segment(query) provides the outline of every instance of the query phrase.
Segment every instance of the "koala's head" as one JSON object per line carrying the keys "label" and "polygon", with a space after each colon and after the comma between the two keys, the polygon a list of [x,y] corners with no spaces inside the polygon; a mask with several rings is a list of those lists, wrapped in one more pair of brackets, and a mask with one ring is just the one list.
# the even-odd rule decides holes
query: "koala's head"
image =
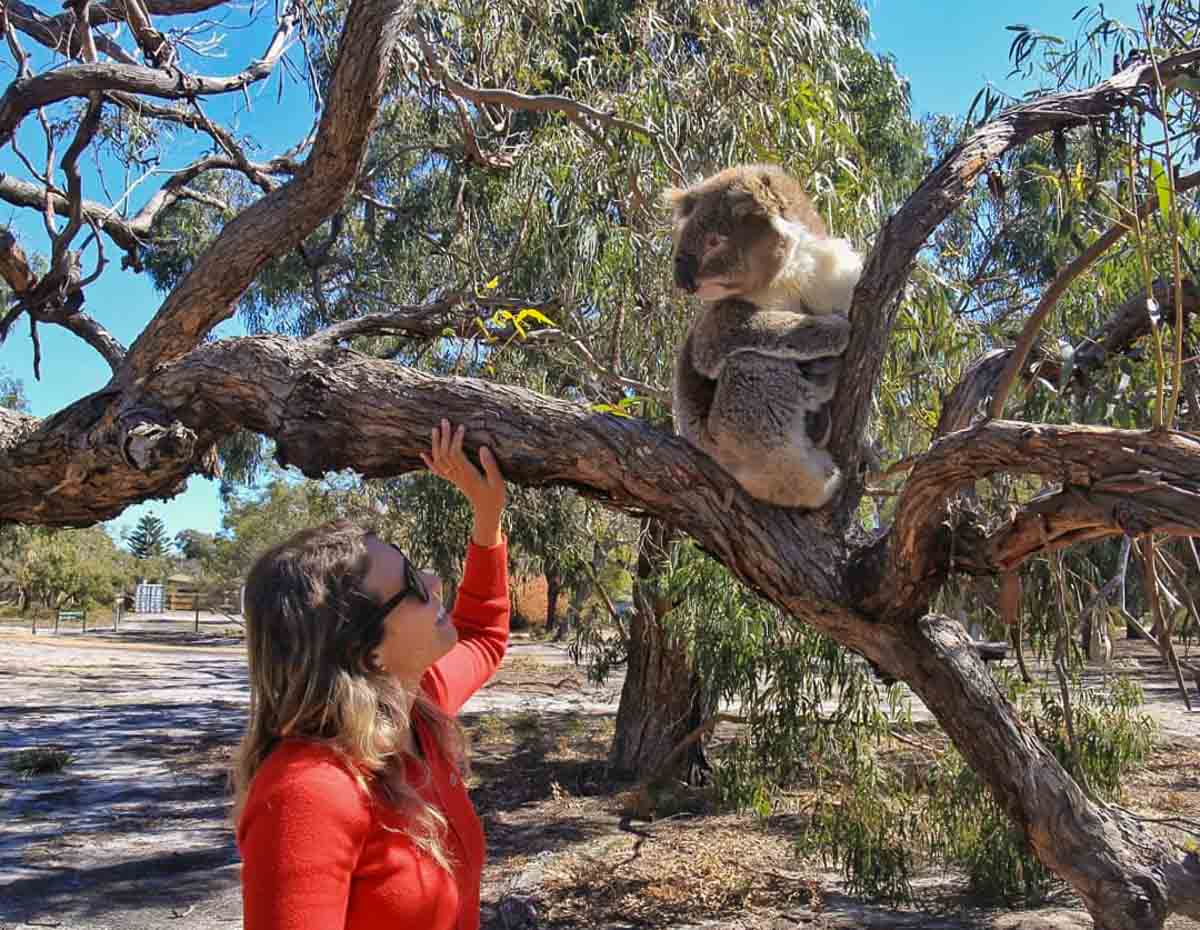
{"label": "koala's head", "polygon": [[815,313],[846,309],[862,263],[846,241],[829,239],[824,224],[798,182],[780,168],[771,165],[746,165],[726,169],[686,189],[669,189],[663,197],[673,210],[674,285],[709,302],[736,296],[786,302],[789,295],[798,295]]}
{"label": "koala's head", "polygon": [[707,301],[761,291],[777,276],[789,256],[797,227],[816,239],[826,237],[824,225],[798,183],[778,167],[767,165],[745,165],[727,169],[688,188],[668,190],[664,196],[673,209],[674,279],[676,286]]}

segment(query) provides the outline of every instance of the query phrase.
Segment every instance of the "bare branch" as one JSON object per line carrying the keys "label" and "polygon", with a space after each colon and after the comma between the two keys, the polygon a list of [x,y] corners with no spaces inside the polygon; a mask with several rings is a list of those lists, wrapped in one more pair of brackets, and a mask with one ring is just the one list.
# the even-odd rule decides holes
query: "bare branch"
{"label": "bare branch", "polygon": [[420,45],[426,66],[432,76],[443,84],[450,93],[478,104],[488,104],[516,110],[560,113],[586,130],[595,137],[595,130],[586,120],[590,120],[600,125],[638,133],[653,141],[658,134],[650,127],[617,117],[613,112],[604,112],[569,98],[555,95],[529,95],[505,89],[474,87],[452,76],[443,63],[438,60],[424,35],[418,31],[415,36]]}
{"label": "bare branch", "polygon": [[266,191],[279,185],[271,176],[279,174],[294,175],[300,166],[288,157],[276,157],[265,163],[252,162],[248,160],[233,134],[218,124],[212,122],[198,109],[188,110],[178,106],[163,106],[131,94],[114,92],[105,94],[106,98],[139,115],[177,124],[209,134],[217,145],[229,155],[248,178]]}
{"label": "bare branch", "polygon": [[[80,200],[82,215],[91,222],[95,222],[121,249],[134,254],[139,246],[139,232],[112,212],[106,205],[91,201]],[[14,205],[40,210],[46,202],[48,193],[44,187],[24,181],[7,174],[0,174],[0,199]],[[49,201],[52,209],[57,215],[70,216],[71,203],[60,194],[49,192]]]}
{"label": "bare branch", "polygon": [[126,351],[125,347],[94,319],[82,311],[59,311],[37,313],[38,319],[44,322],[52,322],[65,328],[81,338],[100,353],[115,374],[122,364]]}
{"label": "bare branch", "polygon": [[[75,18],[73,13],[67,13],[52,17],[47,16],[39,10],[19,0],[5,0],[5,7],[12,25],[23,33],[44,46],[71,58],[80,58],[80,34],[75,28]],[[95,50],[122,64],[137,65],[136,59],[105,34],[93,34]],[[103,21],[103,7],[92,3],[89,8],[89,20],[93,26]]]}
{"label": "bare branch", "polygon": [[607,367],[598,361],[587,346],[582,341],[560,329],[546,328],[530,334],[530,339],[536,343],[545,342],[555,342],[565,344],[571,352],[583,360],[591,371],[608,383],[622,390],[630,390],[643,397],[652,398],[669,409],[672,405],[673,399],[670,389],[619,374],[615,369]]}
{"label": "bare branch", "polygon": [[198,96],[222,94],[242,89],[267,77],[284,51],[295,24],[295,14],[289,13],[282,18],[265,55],[234,76],[217,77],[171,72],[132,64],[104,63],[71,65],[13,82],[0,99],[0,147],[7,144],[26,115],[35,109],[67,99],[99,91],[106,92],[123,91],[170,99],[186,99]]}
{"label": "bare branch", "polygon": [[393,312],[365,314],[327,327],[308,337],[305,341],[310,344],[332,346],[361,336],[394,335],[411,335],[431,339],[438,337],[446,327],[454,322],[448,315],[462,300],[456,296],[445,300],[423,305],[410,305],[398,306]]}
{"label": "bare branch", "polygon": [[67,196],[69,207],[67,224],[60,234],[54,237],[51,262],[52,269],[60,267],[64,260],[66,251],[83,225],[82,204],[82,181],[77,162],[79,157],[92,140],[99,128],[102,109],[102,98],[100,94],[92,94],[89,98],[88,106],[71,143],[63,157],[60,166],[68,181]]}
{"label": "bare branch", "polygon": [[150,21],[149,14],[141,0],[117,0],[115,6],[119,9],[123,7],[124,16],[136,41],[147,61],[154,67],[169,67],[174,63],[175,55],[173,50],[163,34],[153,27]]}

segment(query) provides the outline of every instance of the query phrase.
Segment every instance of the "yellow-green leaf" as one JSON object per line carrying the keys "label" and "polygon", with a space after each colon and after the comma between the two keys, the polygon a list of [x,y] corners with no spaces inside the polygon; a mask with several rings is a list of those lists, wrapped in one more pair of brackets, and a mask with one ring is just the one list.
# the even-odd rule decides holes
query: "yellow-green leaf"
{"label": "yellow-green leaf", "polygon": [[552,326],[556,325],[552,320],[535,308],[524,308],[518,311],[515,322],[519,323],[528,318],[543,325]]}

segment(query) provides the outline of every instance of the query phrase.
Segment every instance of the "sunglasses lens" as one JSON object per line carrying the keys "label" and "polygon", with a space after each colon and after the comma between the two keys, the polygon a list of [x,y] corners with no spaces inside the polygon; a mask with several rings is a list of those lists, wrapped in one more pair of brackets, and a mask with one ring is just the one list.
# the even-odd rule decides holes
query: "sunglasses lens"
{"label": "sunglasses lens", "polygon": [[410,590],[424,603],[429,603],[430,596],[423,579],[422,575],[413,567],[411,562],[407,562],[407,577],[406,582],[409,586]]}

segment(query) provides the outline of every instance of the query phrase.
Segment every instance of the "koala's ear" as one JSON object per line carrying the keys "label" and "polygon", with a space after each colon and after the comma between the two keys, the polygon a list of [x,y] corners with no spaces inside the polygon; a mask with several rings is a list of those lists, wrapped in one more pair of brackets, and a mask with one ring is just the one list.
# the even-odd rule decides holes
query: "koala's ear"
{"label": "koala's ear", "polygon": [[681,215],[691,212],[695,204],[694,198],[684,189],[670,187],[664,190],[661,195],[661,204],[670,209],[677,215]]}
{"label": "koala's ear", "polygon": [[765,204],[754,189],[739,189],[730,191],[727,196],[727,202],[731,216],[735,222],[755,217],[767,218],[769,213]]}

